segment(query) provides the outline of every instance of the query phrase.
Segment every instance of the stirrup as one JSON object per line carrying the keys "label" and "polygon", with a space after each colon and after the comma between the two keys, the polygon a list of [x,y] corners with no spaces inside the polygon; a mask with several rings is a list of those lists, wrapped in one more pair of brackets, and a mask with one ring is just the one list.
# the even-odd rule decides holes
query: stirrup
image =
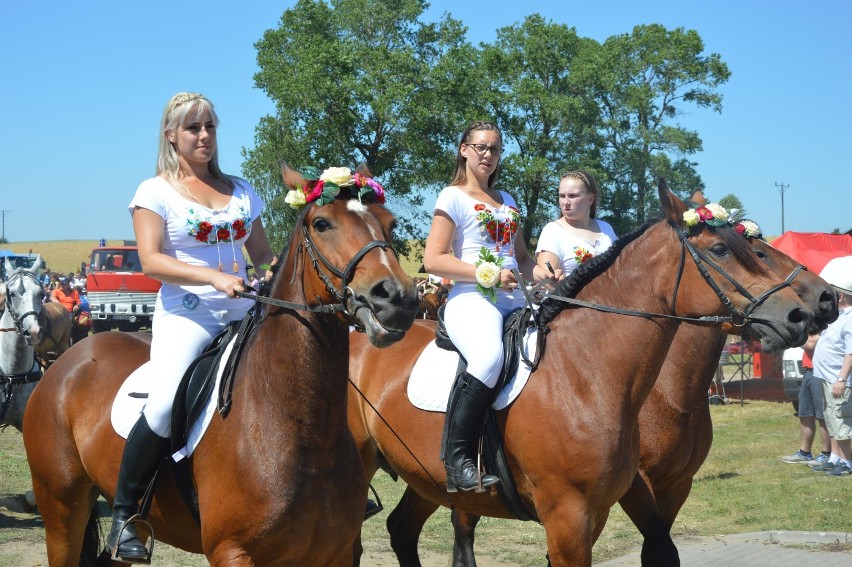
{"label": "stirrup", "polygon": [[364,518],[364,521],[383,511],[384,508],[380,499],[374,487],[370,484],[369,486],[370,490],[375,498],[375,502],[371,499],[367,498],[367,505]]}
{"label": "stirrup", "polygon": [[[150,523],[145,520],[139,513],[133,515],[123,522],[117,534],[115,545],[110,548],[110,552],[111,560],[126,564],[139,564],[150,565],[154,548],[154,535],[153,528]],[[117,556],[118,547],[121,541],[121,537],[130,524],[141,524],[146,527],[149,532],[148,544],[142,544],[146,547],[147,555],[145,558],[140,558],[132,560],[128,560]]]}

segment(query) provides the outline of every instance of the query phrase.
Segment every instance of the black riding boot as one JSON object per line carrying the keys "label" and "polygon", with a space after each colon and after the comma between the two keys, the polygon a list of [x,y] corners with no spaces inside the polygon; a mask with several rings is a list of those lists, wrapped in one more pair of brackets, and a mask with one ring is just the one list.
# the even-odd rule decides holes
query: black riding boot
{"label": "black riding boot", "polygon": [[107,546],[117,559],[131,563],[149,563],[150,559],[147,548],[140,539],[133,523],[124,525],[130,517],[137,513],[139,506],[139,501],[143,496],[168,448],[169,440],[158,435],[151,430],[143,413],[138,420],[128,436],[121,463],[112,514],[112,527],[107,539]]}
{"label": "black riding boot", "polygon": [[[445,421],[444,436],[445,442],[442,457],[445,463],[447,478],[447,491],[452,493],[458,490],[469,491],[478,487],[479,483],[476,455],[480,431],[485,418],[485,412],[493,400],[493,389],[486,386],[471,374],[464,372],[457,378],[450,396]],[[499,477],[484,474],[480,480],[483,487],[494,485],[500,481]]]}

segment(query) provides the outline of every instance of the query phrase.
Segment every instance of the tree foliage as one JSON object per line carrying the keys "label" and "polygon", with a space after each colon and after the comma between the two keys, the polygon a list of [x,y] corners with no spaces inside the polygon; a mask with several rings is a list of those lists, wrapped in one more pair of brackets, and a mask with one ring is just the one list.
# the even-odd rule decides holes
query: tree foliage
{"label": "tree foliage", "polygon": [[727,210],[734,221],[739,220],[745,217],[747,213],[740,199],[735,194],[728,194],[719,199],[718,203]]}
{"label": "tree foliage", "polygon": [[421,205],[450,180],[460,132],[474,119],[494,119],[505,133],[500,187],[514,195],[524,215],[523,233],[529,242],[553,216],[559,174],[568,169],[584,169],[595,175],[601,187],[599,210],[620,234],[637,226],[656,208],[656,180],[663,176],[674,190],[683,194],[702,183],[690,156],[702,149],[700,135],[679,125],[678,117],[688,105],[720,111],[722,98],[716,89],[731,76],[718,54],[703,55],[704,45],[696,31],[646,24],[602,42],[578,36],[576,30],[532,14],[522,22],[499,30],[495,41],[475,47],[466,40],[466,28],[448,14],[433,23],[422,22],[425,0],[299,0],[257,44],[259,69],[254,82],[275,102],[275,114],[263,117],[256,130],[255,148],[245,152],[244,173],[270,205],[264,219],[275,245],[281,245],[296,216],[284,203],[278,163],[283,158],[295,167],[313,165],[321,168],[365,162],[389,191],[389,206],[398,216],[401,238],[422,236],[432,217]]}
{"label": "tree foliage", "polygon": [[334,0],[329,4],[319,0],[300,0],[293,8],[284,12],[278,29],[268,30],[257,44],[259,70],[254,81],[275,103],[276,115],[264,117],[257,128],[255,148],[246,153],[245,173],[276,212],[263,217],[277,235],[286,234],[296,216],[283,205],[284,190],[278,172],[278,160],[285,159],[293,166],[314,165],[321,168],[365,163],[389,191],[390,205],[400,217],[402,234],[417,234],[422,220],[409,214],[423,201],[422,190],[447,179],[453,154],[448,153],[474,95],[469,79],[477,51],[465,41],[465,30],[459,21],[446,17],[436,24],[418,21],[426,4],[423,0]]}

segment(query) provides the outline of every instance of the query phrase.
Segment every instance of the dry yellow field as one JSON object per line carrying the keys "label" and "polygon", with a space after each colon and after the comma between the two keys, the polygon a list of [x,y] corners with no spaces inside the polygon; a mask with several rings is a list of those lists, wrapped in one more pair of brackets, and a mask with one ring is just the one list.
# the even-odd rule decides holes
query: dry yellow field
{"label": "dry yellow field", "polygon": [[[66,273],[79,271],[81,262],[88,262],[93,248],[98,244],[98,240],[61,240],[57,241],[43,241],[8,243],[0,244],[0,249],[10,250],[17,254],[27,254],[31,249],[33,254],[41,254],[47,267],[54,272]],[[108,240],[107,245],[124,245],[124,240]]]}
{"label": "dry yellow field", "polygon": [[[48,266],[52,271],[65,273],[79,271],[81,261],[88,262],[92,249],[97,246],[97,240],[60,240],[58,241],[45,241],[23,242],[0,244],[0,249],[7,249],[19,254],[26,254],[30,249],[34,253],[40,253]],[[411,246],[412,251],[408,258],[402,256],[401,265],[410,278],[424,275],[417,273],[422,263],[422,246],[415,242]],[[115,246],[124,244],[124,240],[108,240],[106,245]]]}

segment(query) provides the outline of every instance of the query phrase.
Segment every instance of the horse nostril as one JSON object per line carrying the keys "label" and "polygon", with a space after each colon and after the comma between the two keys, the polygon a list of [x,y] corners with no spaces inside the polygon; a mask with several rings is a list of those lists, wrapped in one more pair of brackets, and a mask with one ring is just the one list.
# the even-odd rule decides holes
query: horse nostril
{"label": "horse nostril", "polygon": [[788,321],[795,324],[803,324],[810,325],[814,318],[814,314],[809,310],[804,309],[800,308],[794,308],[788,315]]}
{"label": "horse nostril", "polygon": [[832,313],[837,310],[837,305],[836,296],[833,291],[825,290],[820,296],[818,304],[821,313],[825,314]]}

